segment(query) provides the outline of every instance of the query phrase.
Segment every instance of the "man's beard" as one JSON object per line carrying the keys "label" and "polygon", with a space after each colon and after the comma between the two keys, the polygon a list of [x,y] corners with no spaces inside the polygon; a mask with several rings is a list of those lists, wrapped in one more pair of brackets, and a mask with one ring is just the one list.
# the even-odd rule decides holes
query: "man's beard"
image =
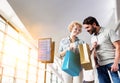
{"label": "man's beard", "polygon": [[96,33],[96,28],[93,27],[91,31],[91,34]]}
{"label": "man's beard", "polygon": [[93,28],[89,31],[88,32],[92,35],[94,33],[96,33],[96,28],[92,27]]}

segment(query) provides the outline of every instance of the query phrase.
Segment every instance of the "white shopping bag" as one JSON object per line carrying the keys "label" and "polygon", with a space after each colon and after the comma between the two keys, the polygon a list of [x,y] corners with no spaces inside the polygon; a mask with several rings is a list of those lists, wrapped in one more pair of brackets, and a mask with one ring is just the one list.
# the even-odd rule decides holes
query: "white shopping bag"
{"label": "white shopping bag", "polygon": [[[109,78],[110,76],[111,83],[114,83],[111,76],[110,71],[111,70],[108,70]],[[117,72],[120,79],[120,72],[118,71]]]}

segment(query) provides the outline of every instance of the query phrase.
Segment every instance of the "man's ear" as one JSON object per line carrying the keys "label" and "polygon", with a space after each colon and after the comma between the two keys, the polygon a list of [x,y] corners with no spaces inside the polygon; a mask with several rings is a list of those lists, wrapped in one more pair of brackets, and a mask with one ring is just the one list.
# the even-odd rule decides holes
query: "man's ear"
{"label": "man's ear", "polygon": [[96,26],[96,23],[95,22],[91,25]]}

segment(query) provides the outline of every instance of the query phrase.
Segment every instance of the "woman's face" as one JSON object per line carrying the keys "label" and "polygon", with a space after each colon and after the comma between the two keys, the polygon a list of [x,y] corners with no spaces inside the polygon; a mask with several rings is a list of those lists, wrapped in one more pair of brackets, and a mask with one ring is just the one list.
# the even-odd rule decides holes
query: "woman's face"
{"label": "woman's face", "polygon": [[76,25],[72,28],[71,35],[77,36],[81,31],[81,27],[78,26],[80,25]]}

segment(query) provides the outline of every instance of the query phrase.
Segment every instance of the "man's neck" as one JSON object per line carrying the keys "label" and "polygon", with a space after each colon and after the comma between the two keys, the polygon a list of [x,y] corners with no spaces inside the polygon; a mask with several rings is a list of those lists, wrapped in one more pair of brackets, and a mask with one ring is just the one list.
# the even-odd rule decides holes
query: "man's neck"
{"label": "man's neck", "polygon": [[102,27],[98,26],[96,27],[96,31],[95,35],[97,35],[99,32],[101,28]]}

